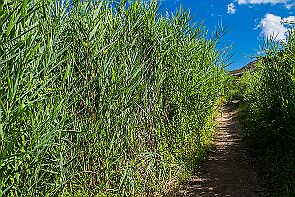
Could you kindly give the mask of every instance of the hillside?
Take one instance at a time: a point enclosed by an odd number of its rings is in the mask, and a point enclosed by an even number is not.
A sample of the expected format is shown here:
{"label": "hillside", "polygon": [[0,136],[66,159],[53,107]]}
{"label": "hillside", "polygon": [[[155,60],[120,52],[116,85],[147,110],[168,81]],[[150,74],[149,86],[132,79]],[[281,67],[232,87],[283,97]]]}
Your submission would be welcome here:
{"label": "hillside", "polygon": [[254,70],[258,61],[259,60],[255,60],[247,64],[243,67],[242,68],[231,71],[230,72],[231,75],[233,76],[237,76],[239,77],[243,75],[244,73],[245,72],[250,70]]}

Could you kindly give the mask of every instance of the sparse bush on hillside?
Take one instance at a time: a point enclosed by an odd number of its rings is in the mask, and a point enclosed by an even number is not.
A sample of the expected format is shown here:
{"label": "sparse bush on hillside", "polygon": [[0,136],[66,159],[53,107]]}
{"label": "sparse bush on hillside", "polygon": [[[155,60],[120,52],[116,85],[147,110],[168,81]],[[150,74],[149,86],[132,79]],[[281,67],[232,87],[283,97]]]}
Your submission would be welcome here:
{"label": "sparse bush on hillside", "polygon": [[191,26],[189,12],[180,11],[169,18],[158,15],[156,3],[145,4],[140,2],[127,3],[107,3],[103,1],[74,1],[74,5],[61,5],[60,1],[42,0],[22,0],[18,1],[0,1],[0,167],[0,196],[118,195],[118,196],[149,195],[159,192],[168,179],[188,175],[203,156],[212,137],[213,115],[218,97],[224,92],[226,76],[215,47],[218,38],[208,40],[203,26]]}

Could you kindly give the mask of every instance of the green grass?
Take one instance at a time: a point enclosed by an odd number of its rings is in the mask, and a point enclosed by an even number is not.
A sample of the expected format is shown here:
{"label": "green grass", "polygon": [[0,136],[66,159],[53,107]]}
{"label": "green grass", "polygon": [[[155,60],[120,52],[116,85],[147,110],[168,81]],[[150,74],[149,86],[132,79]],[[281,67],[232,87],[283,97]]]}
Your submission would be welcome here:
{"label": "green grass", "polygon": [[268,163],[268,167],[273,173],[274,184],[277,186],[278,190],[277,196],[295,196],[295,190],[295,114],[295,36],[294,31],[290,33],[288,42],[283,42],[277,43],[270,40],[265,50],[267,55],[260,58],[255,70],[243,76],[241,81],[244,89],[244,99],[246,103],[246,107],[245,124],[247,128],[246,137],[256,149],[262,153]]}
{"label": "green grass", "polygon": [[227,78],[220,52],[215,49],[219,36],[208,39],[204,26],[191,24],[189,12],[180,10],[174,15],[162,17],[157,13],[158,7],[157,3],[144,4],[139,2],[111,4],[101,1],[95,3],[75,1],[75,6],[69,9],[50,0],[21,0],[19,1],[0,1],[0,167],[0,196],[85,196],[89,195],[110,196],[122,196],[153,195],[160,192],[166,182],[173,178],[189,176],[204,156],[211,139],[214,125],[213,116],[219,96],[224,94]]}

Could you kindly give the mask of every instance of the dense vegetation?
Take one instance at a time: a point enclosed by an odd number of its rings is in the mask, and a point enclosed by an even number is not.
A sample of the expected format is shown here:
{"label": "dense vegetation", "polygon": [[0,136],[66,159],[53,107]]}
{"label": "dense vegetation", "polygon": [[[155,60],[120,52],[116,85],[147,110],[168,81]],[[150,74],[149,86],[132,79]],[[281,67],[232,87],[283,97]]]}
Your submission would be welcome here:
{"label": "dense vegetation", "polygon": [[177,177],[182,178],[190,174],[198,162],[203,158],[212,136],[213,116],[219,96],[223,93],[227,79],[221,59],[221,53],[215,50],[219,37],[208,39],[206,32],[202,26],[195,26],[191,24],[188,11],[180,11],[173,15],[164,17],[157,13],[158,5],[154,3],[107,3],[103,1],[74,1],[72,6],[49,0],[27,0],[11,1],[0,1],[0,196],[103,195],[149,195],[160,191],[167,181]]}
{"label": "dense vegetation", "polygon": [[246,106],[245,108],[246,114],[244,114],[247,128],[246,136],[253,146],[263,154],[268,162],[268,166],[274,175],[273,179],[278,188],[278,196],[295,196],[295,32],[290,33],[288,42],[279,42],[270,41],[265,49],[266,55],[260,58],[256,66],[255,70],[244,75],[240,81],[243,88],[243,92]]}

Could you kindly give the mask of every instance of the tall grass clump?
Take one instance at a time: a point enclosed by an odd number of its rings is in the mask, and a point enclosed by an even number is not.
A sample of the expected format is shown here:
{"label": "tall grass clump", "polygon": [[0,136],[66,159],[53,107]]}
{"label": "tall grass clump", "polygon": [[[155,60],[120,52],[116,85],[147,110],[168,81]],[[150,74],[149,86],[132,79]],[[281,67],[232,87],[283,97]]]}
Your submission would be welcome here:
{"label": "tall grass clump", "polygon": [[295,105],[295,35],[292,31],[287,42],[277,43],[271,40],[265,50],[266,56],[260,58],[255,70],[243,76],[242,81],[245,88],[244,96],[247,103],[246,111],[248,119],[246,123],[248,131],[247,130],[246,135],[252,144],[265,155],[271,170],[274,172],[274,181],[279,189],[278,196],[295,196]]}
{"label": "tall grass clump", "polygon": [[136,1],[131,3],[98,1],[75,1],[71,4],[48,0],[25,0],[13,1],[0,1],[0,196],[126,196],[151,195],[160,191],[168,180],[189,175],[204,154],[211,140],[213,124],[213,115],[218,97],[223,94],[226,78],[219,52],[214,49],[219,37],[208,39],[204,27],[191,24],[189,13],[181,10],[170,16],[162,17],[157,13],[158,7],[157,2],[147,3]]}

